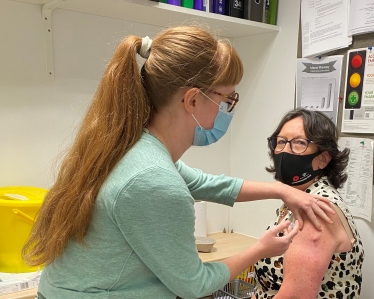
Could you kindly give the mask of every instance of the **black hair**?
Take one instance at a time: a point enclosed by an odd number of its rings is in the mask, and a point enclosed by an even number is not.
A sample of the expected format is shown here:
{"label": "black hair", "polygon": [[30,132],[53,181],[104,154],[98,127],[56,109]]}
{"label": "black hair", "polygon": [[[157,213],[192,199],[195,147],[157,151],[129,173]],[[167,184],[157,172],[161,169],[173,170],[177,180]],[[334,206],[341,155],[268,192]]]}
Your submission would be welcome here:
{"label": "black hair", "polygon": [[[338,130],[333,122],[324,114],[318,111],[312,111],[301,108],[297,108],[290,111],[284,115],[277,127],[270,137],[277,137],[285,123],[295,118],[299,117],[303,118],[304,130],[307,138],[316,144],[321,152],[328,151],[332,158],[328,165],[322,170],[322,175],[327,176],[331,184],[336,188],[341,188],[344,183],[347,179],[347,175],[345,171],[348,163],[350,150],[346,148],[340,151],[337,144],[339,136]],[[277,179],[274,166],[266,167],[267,172],[274,173],[275,180]],[[272,160],[274,159],[274,152],[268,142],[269,151],[269,155]]]}

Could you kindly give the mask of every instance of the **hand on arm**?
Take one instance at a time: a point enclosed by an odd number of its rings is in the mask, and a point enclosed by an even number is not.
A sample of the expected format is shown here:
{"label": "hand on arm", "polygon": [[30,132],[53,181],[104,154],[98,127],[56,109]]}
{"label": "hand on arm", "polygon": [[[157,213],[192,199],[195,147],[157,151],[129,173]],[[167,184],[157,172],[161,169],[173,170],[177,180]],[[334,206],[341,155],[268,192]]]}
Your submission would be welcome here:
{"label": "hand on arm", "polygon": [[[270,229],[260,238],[256,244],[244,251],[223,261],[226,264],[230,271],[230,280],[234,279],[240,273],[250,266],[256,263],[259,259],[267,257],[277,256],[283,254],[288,248],[292,240],[298,232],[299,226],[298,221],[295,221],[295,226],[292,228],[290,228],[290,221],[285,221],[276,226]],[[278,237],[277,234],[284,231],[288,232],[282,237]]]}
{"label": "hand on arm", "polygon": [[305,212],[304,218],[308,217],[315,227],[320,230],[321,226],[316,216],[318,215],[323,220],[332,224],[332,221],[326,213],[335,214],[335,212],[328,199],[321,196],[309,194],[279,182],[271,182],[273,183],[248,181],[246,180],[243,184],[236,201],[241,202],[263,199],[273,199],[280,198],[288,206],[300,223],[300,229],[302,228],[305,220],[301,215],[302,210]]}
{"label": "hand on arm", "polygon": [[303,229],[304,221],[307,217],[311,222],[319,231],[323,228],[317,218],[318,215],[324,221],[329,223],[333,223],[329,216],[325,213],[335,214],[335,211],[332,205],[328,199],[322,196],[309,194],[294,188],[278,182],[283,190],[280,196],[282,200],[293,213],[296,219],[300,220],[300,228]]}

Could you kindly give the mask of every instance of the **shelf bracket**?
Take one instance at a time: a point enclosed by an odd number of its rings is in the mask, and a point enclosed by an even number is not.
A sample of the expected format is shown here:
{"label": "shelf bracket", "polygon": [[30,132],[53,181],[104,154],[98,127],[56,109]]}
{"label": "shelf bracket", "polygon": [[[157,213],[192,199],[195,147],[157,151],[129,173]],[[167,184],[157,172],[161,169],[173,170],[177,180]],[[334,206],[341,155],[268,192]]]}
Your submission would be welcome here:
{"label": "shelf bracket", "polygon": [[46,74],[47,80],[54,81],[54,63],[53,46],[53,42],[52,19],[52,10],[57,7],[60,2],[65,0],[53,0],[46,3],[42,6],[42,27],[44,39],[45,54],[46,64]]}

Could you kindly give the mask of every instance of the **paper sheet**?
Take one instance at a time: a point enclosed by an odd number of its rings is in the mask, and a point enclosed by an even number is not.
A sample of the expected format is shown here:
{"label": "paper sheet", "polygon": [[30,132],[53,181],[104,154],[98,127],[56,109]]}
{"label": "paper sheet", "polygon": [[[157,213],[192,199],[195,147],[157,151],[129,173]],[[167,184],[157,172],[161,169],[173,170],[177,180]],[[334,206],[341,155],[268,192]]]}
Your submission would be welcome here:
{"label": "paper sheet", "polygon": [[372,139],[368,139],[356,137],[341,137],[338,142],[341,149],[348,148],[350,149],[350,157],[347,169],[348,178],[343,187],[339,191],[341,195],[347,204],[353,216],[362,218],[370,222],[371,222],[372,201],[373,163],[373,148],[374,142]]}
{"label": "paper sheet", "polygon": [[327,79],[301,79],[301,88],[302,92],[301,95],[301,106],[307,109],[313,109],[321,111],[332,111],[333,109],[332,101],[334,97],[335,85],[335,80],[326,78]]}
{"label": "paper sheet", "polygon": [[320,111],[327,115],[335,124],[337,123],[338,107],[338,101],[340,86],[343,55],[337,55],[333,56],[330,56],[318,58],[301,58],[297,59],[296,92],[296,107],[302,107],[308,110],[313,110]]}
{"label": "paper sheet", "polygon": [[301,17],[302,39],[302,57],[311,57],[349,46],[352,42],[352,37],[348,35],[349,0],[321,0],[317,1],[313,0],[302,0],[301,5]]}
{"label": "paper sheet", "polygon": [[374,31],[374,0],[351,0],[350,6],[349,19],[349,35],[354,35],[366,33]]}

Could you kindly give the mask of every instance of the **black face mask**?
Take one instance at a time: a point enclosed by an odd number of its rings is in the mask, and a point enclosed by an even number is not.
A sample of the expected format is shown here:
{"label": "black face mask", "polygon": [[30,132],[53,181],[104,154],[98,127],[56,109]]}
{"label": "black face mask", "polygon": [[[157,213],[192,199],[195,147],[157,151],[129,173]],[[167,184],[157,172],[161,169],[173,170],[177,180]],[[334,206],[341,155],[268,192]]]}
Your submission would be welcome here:
{"label": "black face mask", "polygon": [[285,184],[293,186],[301,185],[308,182],[312,180],[321,173],[321,169],[313,170],[312,165],[312,160],[321,153],[319,152],[308,155],[294,155],[286,152],[282,152],[282,153],[274,155],[274,165],[277,179]]}

